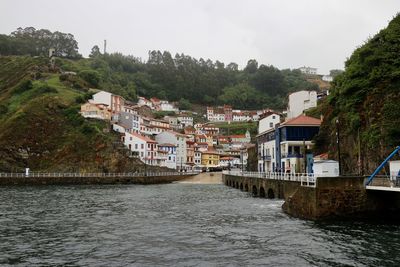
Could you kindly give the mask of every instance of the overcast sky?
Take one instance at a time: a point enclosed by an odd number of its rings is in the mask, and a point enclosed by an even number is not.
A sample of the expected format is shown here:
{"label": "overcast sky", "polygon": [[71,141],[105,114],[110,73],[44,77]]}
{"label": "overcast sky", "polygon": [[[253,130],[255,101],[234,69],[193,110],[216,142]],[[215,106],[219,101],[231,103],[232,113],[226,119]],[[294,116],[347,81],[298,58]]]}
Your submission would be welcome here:
{"label": "overcast sky", "polygon": [[249,59],[255,58],[260,64],[273,65],[279,68],[297,68],[304,65],[318,68],[320,74],[328,73],[330,69],[344,68],[344,62],[354,49],[387,25],[396,13],[400,11],[400,0],[244,0],[240,1],[230,0],[109,0],[70,0],[66,1],[44,0],[0,0],[0,33],[8,34],[19,27],[33,26],[38,29],[43,28],[51,30],[72,33],[79,43],[80,52],[86,57],[95,43],[103,48],[103,40],[107,39],[107,52],[120,52],[147,59],[148,50],[170,51],[173,56],[177,53],[183,53],[195,57],[222,61],[226,64],[236,62],[243,68]]}

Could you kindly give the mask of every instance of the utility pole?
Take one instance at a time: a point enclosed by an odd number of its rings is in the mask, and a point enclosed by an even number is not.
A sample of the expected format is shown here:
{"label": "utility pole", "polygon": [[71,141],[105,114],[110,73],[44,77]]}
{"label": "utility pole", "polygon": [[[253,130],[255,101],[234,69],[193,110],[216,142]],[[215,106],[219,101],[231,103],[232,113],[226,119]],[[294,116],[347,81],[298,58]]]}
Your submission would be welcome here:
{"label": "utility pole", "polygon": [[107,42],[108,41],[104,40],[104,54],[106,54],[106,50]]}
{"label": "utility pole", "polygon": [[338,157],[339,167],[339,176],[343,175],[342,174],[341,161],[340,144],[340,138],[339,123],[339,119],[336,119],[336,128],[337,144]]}

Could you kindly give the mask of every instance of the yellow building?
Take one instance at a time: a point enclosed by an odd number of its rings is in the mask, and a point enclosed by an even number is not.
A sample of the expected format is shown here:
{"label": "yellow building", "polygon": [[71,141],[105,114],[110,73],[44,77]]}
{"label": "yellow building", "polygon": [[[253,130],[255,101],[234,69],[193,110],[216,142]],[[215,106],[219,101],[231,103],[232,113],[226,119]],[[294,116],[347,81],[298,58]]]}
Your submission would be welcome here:
{"label": "yellow building", "polygon": [[204,151],[203,153],[202,151],[201,162],[203,166],[208,168],[211,167],[219,167],[220,163],[220,156],[217,152],[213,151]]}

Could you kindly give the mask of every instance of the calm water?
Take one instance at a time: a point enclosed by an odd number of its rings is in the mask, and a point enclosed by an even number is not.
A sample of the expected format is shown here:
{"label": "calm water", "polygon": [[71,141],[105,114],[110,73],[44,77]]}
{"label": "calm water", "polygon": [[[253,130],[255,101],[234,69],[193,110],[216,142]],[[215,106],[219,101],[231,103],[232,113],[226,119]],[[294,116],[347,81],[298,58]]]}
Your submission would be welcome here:
{"label": "calm water", "polygon": [[0,266],[29,266],[253,266],[257,265],[284,266],[400,266],[400,226],[378,223],[346,222],[317,223],[290,218],[281,211],[282,201],[253,198],[246,193],[221,185],[183,184],[169,184],[147,186],[129,185],[99,186],[10,187],[0,187]]}

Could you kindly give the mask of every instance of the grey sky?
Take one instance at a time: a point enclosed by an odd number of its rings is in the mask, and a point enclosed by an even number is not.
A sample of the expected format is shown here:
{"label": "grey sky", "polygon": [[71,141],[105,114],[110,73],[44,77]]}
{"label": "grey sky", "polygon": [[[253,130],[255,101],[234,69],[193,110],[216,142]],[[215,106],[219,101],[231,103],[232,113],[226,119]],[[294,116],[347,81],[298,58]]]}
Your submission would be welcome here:
{"label": "grey sky", "polygon": [[38,29],[42,28],[72,33],[79,43],[80,52],[86,57],[95,43],[102,48],[104,39],[107,39],[107,52],[117,51],[147,59],[148,50],[169,50],[171,54],[184,53],[199,58],[219,60],[225,63],[235,62],[244,67],[248,59],[254,58],[261,64],[271,64],[279,68],[296,68],[304,65],[317,67],[319,73],[324,74],[335,68],[343,68],[343,63],[351,54],[354,49],[387,25],[396,13],[400,11],[400,0],[323,0],[244,0],[240,1],[230,0],[161,0],[131,1],[115,0],[111,1],[97,0],[70,0],[66,1],[44,0],[0,0],[0,33],[9,33],[19,27],[33,26]]}

